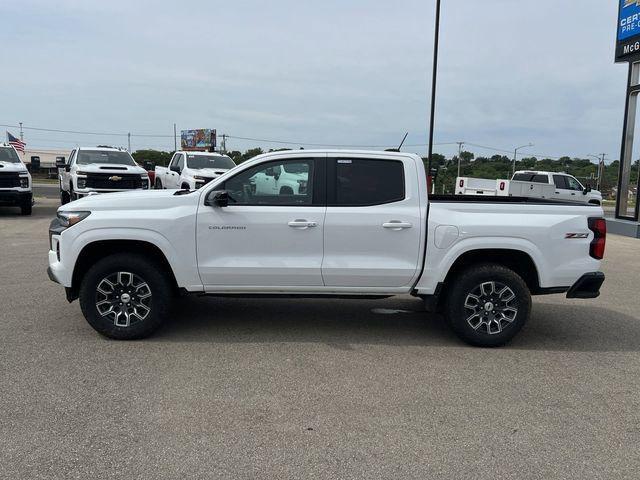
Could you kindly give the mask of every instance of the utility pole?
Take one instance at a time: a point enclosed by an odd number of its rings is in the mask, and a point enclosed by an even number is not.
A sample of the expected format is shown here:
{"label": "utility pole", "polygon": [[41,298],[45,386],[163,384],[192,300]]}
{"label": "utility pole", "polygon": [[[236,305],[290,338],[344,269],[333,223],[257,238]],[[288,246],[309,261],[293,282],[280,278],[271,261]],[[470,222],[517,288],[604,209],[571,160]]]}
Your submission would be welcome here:
{"label": "utility pole", "polygon": [[130,132],[127,134],[128,138],[128,150],[130,154],[131,152],[131,136]]}
{"label": "utility pole", "polygon": [[602,180],[604,173],[606,153],[602,153],[598,155],[590,154],[586,156],[594,158],[598,160],[597,177],[597,185],[596,187],[600,192],[602,184]]}
{"label": "utility pole", "polygon": [[226,134],[222,134],[221,151],[221,153],[225,154],[227,153],[226,148],[226,140],[227,136]]}
{"label": "utility pole", "polygon": [[176,123],[173,124],[174,134],[174,151],[177,151],[177,138]]}
{"label": "utility pole", "polygon": [[461,154],[463,146],[465,142],[455,142],[457,143],[459,147],[458,154],[458,165],[457,176],[460,177],[461,175]]}
{"label": "utility pole", "polygon": [[20,130],[20,140],[22,141],[24,140],[23,133],[23,122],[19,122]]}

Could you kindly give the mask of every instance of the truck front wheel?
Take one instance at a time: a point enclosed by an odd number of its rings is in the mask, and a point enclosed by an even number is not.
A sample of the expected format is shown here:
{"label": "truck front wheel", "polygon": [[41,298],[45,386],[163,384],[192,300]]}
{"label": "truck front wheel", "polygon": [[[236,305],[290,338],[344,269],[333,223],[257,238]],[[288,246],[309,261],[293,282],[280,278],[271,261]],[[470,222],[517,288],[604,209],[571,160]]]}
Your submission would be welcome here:
{"label": "truck front wheel", "polygon": [[165,321],[173,294],[170,280],[162,270],[150,260],[143,256],[132,254],[115,254],[104,258],[93,265],[87,272],[80,285],[79,298],[81,309],[88,323],[101,334],[107,337],[120,340],[130,340],[144,338],[155,332]]}
{"label": "truck front wheel", "polygon": [[529,289],[523,279],[513,271],[500,265],[492,264],[483,264],[470,267],[461,272],[452,280],[446,300],[445,314],[450,325],[459,338],[471,345],[482,347],[498,347],[507,343],[522,329],[529,317],[531,309],[531,297]]}

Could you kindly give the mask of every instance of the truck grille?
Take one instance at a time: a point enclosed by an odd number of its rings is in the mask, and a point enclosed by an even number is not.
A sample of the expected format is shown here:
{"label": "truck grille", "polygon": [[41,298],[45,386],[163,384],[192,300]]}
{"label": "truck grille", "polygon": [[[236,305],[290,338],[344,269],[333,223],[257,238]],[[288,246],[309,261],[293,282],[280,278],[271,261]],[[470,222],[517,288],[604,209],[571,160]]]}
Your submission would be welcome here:
{"label": "truck grille", "polygon": [[138,189],[142,188],[142,184],[140,175],[132,174],[108,173],[88,173],[86,181],[86,187],[94,189],[122,190],[131,189]]}
{"label": "truck grille", "polygon": [[18,173],[10,172],[0,172],[0,188],[11,188],[20,186],[20,179]]}

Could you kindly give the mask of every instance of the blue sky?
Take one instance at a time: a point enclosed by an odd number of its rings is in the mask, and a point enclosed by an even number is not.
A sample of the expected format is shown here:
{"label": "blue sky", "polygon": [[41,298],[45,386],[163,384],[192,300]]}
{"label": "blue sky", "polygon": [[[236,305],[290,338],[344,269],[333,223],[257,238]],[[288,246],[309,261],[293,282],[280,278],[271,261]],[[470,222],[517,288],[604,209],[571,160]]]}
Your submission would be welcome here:
{"label": "blue sky", "polygon": [[[152,1],[25,1],[0,3],[0,62],[4,67],[0,82],[0,123],[70,130],[171,135],[174,121],[181,128],[213,128],[233,136],[326,144],[394,145],[409,131],[408,145],[426,143],[428,120],[434,1],[243,1],[227,2],[205,1],[178,2]],[[530,142],[536,145],[530,152],[555,156],[607,152],[612,159],[619,156],[627,66],[613,64],[617,1],[443,0],[440,76],[437,102],[436,143],[463,141],[507,149]],[[25,140],[32,146],[60,148],[108,142],[125,145],[127,137],[102,137],[27,131]],[[173,138],[133,137],[132,148],[173,149]],[[278,144],[231,139],[229,148],[274,147]],[[449,155],[458,147],[443,144],[435,149]],[[423,154],[427,147],[415,146],[407,149]],[[496,153],[473,147],[477,154]]]}

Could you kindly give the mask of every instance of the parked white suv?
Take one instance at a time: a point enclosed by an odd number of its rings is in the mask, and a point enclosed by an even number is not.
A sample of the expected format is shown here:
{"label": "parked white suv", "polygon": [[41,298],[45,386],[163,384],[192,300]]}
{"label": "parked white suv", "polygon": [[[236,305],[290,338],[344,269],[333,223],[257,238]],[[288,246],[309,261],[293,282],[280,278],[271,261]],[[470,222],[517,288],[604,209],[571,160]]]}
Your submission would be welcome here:
{"label": "parked white suv", "polygon": [[155,166],[155,189],[171,189],[194,190],[199,189],[210,181],[225,173],[236,165],[230,157],[217,153],[189,151],[177,151],[172,158],[168,167]]}
{"label": "parked white suv", "polygon": [[13,146],[9,144],[1,143],[0,146],[0,205],[20,207],[22,215],[30,215],[32,212],[33,199],[32,192],[32,179],[26,167]]}
{"label": "parked white suv", "polygon": [[[569,298],[596,298],[605,275],[599,271],[605,248],[606,224],[601,206],[518,197],[490,197],[480,200],[463,196],[438,197],[428,194],[424,164],[418,155],[395,152],[332,151],[287,151],[256,156],[198,190],[177,194],[167,190],[110,195],[105,198],[88,197],[60,208],[50,226],[49,277],[64,286],[69,301],[79,298],[82,312],[92,327],[102,334],[119,340],[147,337],[165,321],[176,292],[215,295],[341,297],[379,298],[408,294],[423,298],[429,309],[441,309],[456,334],[473,345],[500,346],[512,338],[524,325],[531,311],[531,295],[566,293]],[[301,177],[297,193],[283,188],[260,192],[254,181],[264,175],[271,178],[278,169]]]}
{"label": "parked white suv", "polygon": [[91,194],[115,192],[126,190],[150,189],[149,178],[147,171],[136,163],[129,152],[123,149],[108,147],[78,147],[71,152],[68,163],[63,160],[56,163],[59,170],[59,182],[61,203],[63,204]]}

